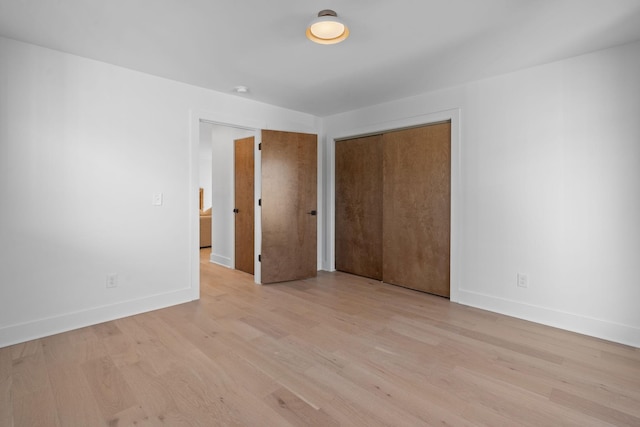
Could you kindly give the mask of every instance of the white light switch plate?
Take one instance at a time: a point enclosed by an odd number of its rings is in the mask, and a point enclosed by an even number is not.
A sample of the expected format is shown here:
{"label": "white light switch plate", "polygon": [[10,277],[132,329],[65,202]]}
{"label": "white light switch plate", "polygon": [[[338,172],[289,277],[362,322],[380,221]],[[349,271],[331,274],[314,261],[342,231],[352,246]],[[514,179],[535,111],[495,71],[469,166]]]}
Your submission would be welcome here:
{"label": "white light switch plate", "polygon": [[163,193],[154,193],[153,195],[153,199],[152,204],[156,206],[161,206],[163,203]]}

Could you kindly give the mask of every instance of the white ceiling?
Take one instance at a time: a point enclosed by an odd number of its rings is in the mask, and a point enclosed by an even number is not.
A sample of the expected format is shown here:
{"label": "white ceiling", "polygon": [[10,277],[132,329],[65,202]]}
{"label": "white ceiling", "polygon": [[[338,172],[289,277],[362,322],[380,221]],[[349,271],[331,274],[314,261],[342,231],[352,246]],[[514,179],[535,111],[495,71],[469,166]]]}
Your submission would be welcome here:
{"label": "white ceiling", "polygon": [[[640,39],[640,0],[274,0],[0,0],[0,35],[215,90],[230,93],[234,85],[250,86],[250,94],[240,96],[320,116],[324,116],[544,63]],[[321,9],[332,8],[350,25],[351,37],[341,44],[330,46],[313,44],[305,38],[305,27]]]}

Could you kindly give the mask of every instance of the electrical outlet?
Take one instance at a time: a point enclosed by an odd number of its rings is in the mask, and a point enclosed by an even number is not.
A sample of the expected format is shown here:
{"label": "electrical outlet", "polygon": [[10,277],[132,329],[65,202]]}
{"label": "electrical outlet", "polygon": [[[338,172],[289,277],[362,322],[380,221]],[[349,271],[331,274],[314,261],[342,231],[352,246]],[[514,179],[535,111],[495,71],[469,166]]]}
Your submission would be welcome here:
{"label": "electrical outlet", "polygon": [[528,288],[529,285],[528,276],[527,274],[519,273],[517,275],[517,286],[520,287],[524,288]]}
{"label": "electrical outlet", "polygon": [[118,275],[116,274],[108,274],[106,280],[106,287],[109,288],[114,288],[118,286]]}

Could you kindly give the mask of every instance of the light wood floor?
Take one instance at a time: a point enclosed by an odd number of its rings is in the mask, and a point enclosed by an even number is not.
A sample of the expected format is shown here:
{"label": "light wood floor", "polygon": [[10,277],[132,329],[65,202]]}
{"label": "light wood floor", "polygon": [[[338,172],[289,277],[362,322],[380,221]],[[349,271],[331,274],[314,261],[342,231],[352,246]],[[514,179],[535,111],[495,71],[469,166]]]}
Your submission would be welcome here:
{"label": "light wood floor", "polygon": [[575,426],[640,425],[640,350],[450,303],[448,300],[340,273],[320,273],[316,279],[265,286],[254,285],[249,275],[208,264],[206,250],[202,255],[202,300],[0,349],[0,426],[121,426],[125,425],[212,426],[355,426],[488,425]]}

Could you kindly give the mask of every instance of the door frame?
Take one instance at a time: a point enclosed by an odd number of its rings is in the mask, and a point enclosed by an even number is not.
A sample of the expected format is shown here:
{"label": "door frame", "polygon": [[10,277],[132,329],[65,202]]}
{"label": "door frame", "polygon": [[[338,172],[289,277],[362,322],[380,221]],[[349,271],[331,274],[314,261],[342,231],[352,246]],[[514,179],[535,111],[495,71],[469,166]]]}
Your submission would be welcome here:
{"label": "door frame", "polygon": [[[190,131],[189,140],[190,155],[189,180],[190,196],[189,200],[190,234],[190,245],[192,249],[190,255],[190,281],[193,299],[198,299],[200,295],[200,259],[199,236],[199,162],[198,153],[200,137],[200,122],[206,122],[216,125],[244,129],[253,132],[254,140],[254,164],[255,178],[254,203],[255,211],[258,212],[258,201],[260,197],[261,178],[260,161],[260,152],[257,145],[261,142],[261,130],[266,128],[266,124],[261,122],[237,117],[231,118],[225,115],[211,112],[191,110],[189,114]],[[259,284],[261,279],[261,272],[258,257],[261,245],[261,222],[260,215],[254,215],[254,282]],[[231,254],[233,264],[235,255]],[[233,177],[230,183],[233,189]],[[232,248],[236,242],[232,241]]]}
{"label": "door frame", "polygon": [[427,125],[449,120],[451,121],[451,214],[450,237],[450,301],[459,302],[459,291],[462,260],[461,255],[462,196],[461,183],[461,136],[460,109],[451,109],[432,113],[394,120],[375,123],[366,126],[327,134],[326,154],[328,159],[327,214],[326,226],[328,231],[327,235],[326,256],[324,267],[329,271],[335,271],[335,141],[339,140],[355,138],[407,128]]}

